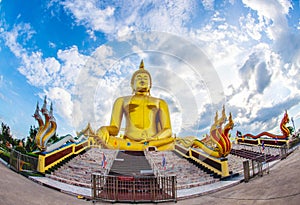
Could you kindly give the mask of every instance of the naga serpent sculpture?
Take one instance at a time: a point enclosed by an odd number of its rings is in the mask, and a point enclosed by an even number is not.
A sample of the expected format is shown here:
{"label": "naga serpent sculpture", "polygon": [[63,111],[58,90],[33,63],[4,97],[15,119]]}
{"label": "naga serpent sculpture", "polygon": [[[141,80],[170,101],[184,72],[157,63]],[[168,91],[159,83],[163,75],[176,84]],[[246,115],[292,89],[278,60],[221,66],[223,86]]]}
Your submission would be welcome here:
{"label": "naga serpent sculpture", "polygon": [[230,135],[229,131],[233,129],[234,125],[234,123],[232,119],[232,114],[230,113],[229,115],[228,122],[225,126],[223,130],[223,134],[226,139],[227,139],[227,143],[228,143],[226,155],[228,155],[229,154],[232,147],[232,143],[230,141]]}
{"label": "naga serpent sculpture", "polygon": [[[47,104],[46,97],[45,95],[44,102],[42,109],[40,110],[39,109],[38,102],[37,105],[36,110],[33,116],[38,122],[39,126],[39,129],[37,134],[35,138],[35,141],[37,145],[40,150],[45,151],[47,146],[47,143],[50,138],[54,136],[57,127],[55,119],[53,115],[53,108],[51,103],[50,110],[50,114],[47,109]],[[41,116],[40,117],[39,111],[44,115],[45,119],[45,121],[44,122]]]}
{"label": "naga serpent sculpture", "polygon": [[281,121],[280,125],[280,129],[282,133],[282,135],[276,135],[268,132],[264,132],[257,134],[259,135],[246,134],[242,136],[245,137],[249,137],[255,139],[259,138],[263,136],[267,136],[272,138],[275,139],[287,139],[289,137],[290,133],[289,129],[286,126],[287,123],[289,123],[289,119],[287,111],[285,111],[285,113]]}
{"label": "naga serpent sculpture", "polygon": [[216,112],[215,118],[215,122],[211,127],[210,134],[210,138],[215,146],[215,151],[217,151],[217,157],[223,157],[227,156],[230,152],[232,146],[229,137],[229,132],[233,127],[234,124],[233,124],[231,112],[230,114],[229,121],[225,126],[223,130],[222,127],[225,122],[227,118],[225,113],[225,109],[223,106],[222,115],[220,119],[218,119],[218,113]]}
{"label": "naga serpent sculpture", "polygon": [[230,142],[229,135],[229,131],[233,128],[234,124],[233,122],[231,113],[230,113],[228,121],[230,121],[225,125],[224,130],[222,127],[225,122],[227,118],[225,113],[225,109],[223,106],[222,115],[220,119],[218,119],[218,114],[216,111],[215,119],[213,124],[211,127],[210,131],[210,135],[206,135],[206,138],[202,140],[198,140],[196,137],[188,136],[190,137],[177,138],[176,142],[179,144],[183,145],[185,147],[190,147],[199,148],[211,156],[219,158],[221,157],[225,157],[229,154],[232,147],[231,140]]}
{"label": "naga serpent sculpture", "polygon": [[35,141],[39,149],[41,149],[40,143],[38,142],[40,142],[40,138],[42,130],[42,129],[44,126],[44,122],[42,118],[39,113],[40,109],[39,111],[39,104],[37,103],[36,109],[34,114],[33,117],[38,121],[39,129],[35,137]]}

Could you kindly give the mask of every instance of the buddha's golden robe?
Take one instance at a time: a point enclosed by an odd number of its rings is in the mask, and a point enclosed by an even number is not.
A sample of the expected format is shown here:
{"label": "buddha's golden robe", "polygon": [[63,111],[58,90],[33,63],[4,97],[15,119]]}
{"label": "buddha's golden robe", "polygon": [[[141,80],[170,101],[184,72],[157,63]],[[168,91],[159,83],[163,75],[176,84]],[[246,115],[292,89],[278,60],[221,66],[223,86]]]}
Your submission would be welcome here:
{"label": "buddha's golden robe", "polygon": [[[110,138],[106,140],[108,148],[116,148],[124,150],[142,150],[149,146],[155,146],[159,150],[173,149],[174,138],[172,136],[171,122],[170,121],[168,106],[164,100],[146,95],[140,94],[136,94],[132,96],[121,97],[116,100],[113,107],[110,126],[105,126],[99,129],[107,130]],[[126,120],[124,138],[116,137],[120,131],[122,119],[124,116]]]}
{"label": "buddha's golden robe", "polygon": [[116,135],[120,128],[123,112],[126,119],[126,122],[124,138],[131,141],[140,142],[145,142],[154,141],[171,137],[172,134],[168,108],[167,103],[163,100],[149,96],[141,95],[133,95],[119,98],[115,101],[109,131],[111,135]]}

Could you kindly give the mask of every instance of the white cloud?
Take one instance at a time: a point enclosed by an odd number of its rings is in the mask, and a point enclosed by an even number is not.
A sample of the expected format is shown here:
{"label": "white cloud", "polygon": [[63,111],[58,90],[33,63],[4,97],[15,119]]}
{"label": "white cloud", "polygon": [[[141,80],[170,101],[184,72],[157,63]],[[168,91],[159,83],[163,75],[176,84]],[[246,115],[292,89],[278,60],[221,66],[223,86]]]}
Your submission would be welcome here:
{"label": "white cloud", "polygon": [[240,24],[242,25],[243,29],[243,31],[247,33],[249,36],[251,38],[255,40],[260,40],[262,36],[261,32],[264,31],[264,26],[266,26],[262,23],[261,22],[257,23],[255,18],[252,17],[250,13],[248,13],[246,17],[241,17],[240,20]]}
{"label": "white cloud", "polygon": [[[296,42],[298,38],[288,33],[287,22],[286,17],[289,11],[290,3],[282,1],[278,3],[274,1],[268,3],[260,1],[245,1],[249,7],[258,11],[258,18],[251,12],[242,14],[245,16],[240,17],[238,26],[228,24],[220,10],[215,12],[211,17],[210,22],[196,30],[192,30],[191,34],[199,43],[212,62],[218,73],[223,84],[229,108],[234,113],[236,121],[243,125],[240,129],[249,130],[254,130],[263,129],[256,124],[252,124],[263,108],[271,107],[280,104],[287,100],[289,101],[299,92],[295,87],[296,83],[294,75],[299,75],[296,63],[289,63],[285,70],[283,66],[287,58],[292,56],[292,62],[297,62],[297,58],[299,47]],[[244,75],[240,76],[237,71],[247,64],[243,65],[251,55],[256,55],[256,60],[250,63]],[[263,128],[269,129],[274,127],[269,119],[265,119],[266,121]],[[265,31],[272,36],[273,44],[266,40]],[[278,113],[273,113],[272,119],[278,118]],[[295,105],[286,103],[286,107]],[[273,11],[278,9],[278,13]],[[276,88],[276,93],[273,92]],[[269,4],[272,4],[269,8]]]}
{"label": "white cloud", "polygon": [[288,26],[286,16],[288,14],[289,10],[292,6],[291,2],[286,0],[275,1],[271,1],[249,0],[243,0],[243,3],[252,9],[256,11],[259,17],[258,20],[259,18],[260,23],[264,23],[265,24],[267,28],[267,32],[270,39],[275,40],[279,38],[282,34],[284,32],[288,29]]}
{"label": "white cloud", "polygon": [[[272,129],[271,123],[277,123],[276,113],[271,116],[267,115],[268,108],[273,106],[280,109],[284,106],[294,106],[294,103],[284,103],[284,101],[292,102],[297,96],[299,88],[300,66],[299,37],[289,33],[287,17],[291,5],[291,1],[274,1],[246,0],[242,2],[248,7],[242,16],[237,16],[237,25],[230,24],[227,20],[222,9],[217,10],[204,21],[192,22],[194,27],[190,27],[190,21],[203,16],[197,13],[196,1],[137,1],[118,1],[114,2],[90,0],[86,1],[74,0],[68,0],[61,3],[65,11],[72,16],[76,24],[85,26],[87,32],[91,39],[96,40],[97,32],[102,32],[112,39],[116,37],[125,37],[97,48],[91,57],[81,54],[76,45],[66,48],[61,48],[54,57],[44,57],[41,51],[30,52],[22,46],[21,41],[28,41],[35,33],[29,24],[16,25],[12,30],[4,34],[6,44],[11,50],[22,62],[19,70],[28,80],[30,84],[44,89],[54,103],[59,114],[73,123],[77,130],[81,129],[90,121],[94,129],[109,123],[111,107],[116,97],[132,93],[128,83],[132,73],[138,66],[140,58],[145,58],[145,64],[152,71],[154,79],[153,95],[167,99],[169,103],[175,131],[179,132],[181,128],[192,132],[200,127],[204,130],[211,125],[208,118],[212,118],[214,113],[209,110],[211,103],[216,103],[215,108],[219,109],[220,99],[224,98],[223,87],[227,98],[228,110],[232,109],[236,121],[243,124],[243,128],[260,129]],[[198,44],[208,57],[204,63],[202,57],[197,59],[198,50],[188,44],[180,45],[180,41],[172,36],[162,35],[158,41],[155,35],[142,35],[134,39],[134,32],[141,32],[150,33],[150,31],[164,31],[183,36]],[[202,3],[207,10],[213,10],[215,0],[203,0]],[[221,81],[221,85],[214,87],[214,77]],[[266,121],[262,121],[262,117],[270,117]],[[49,42],[50,47],[56,46]],[[260,122],[254,122],[255,118]],[[231,0],[230,5],[235,3]]]}
{"label": "white cloud", "polygon": [[48,43],[50,48],[56,48],[57,45],[54,43],[49,41],[49,43]]}
{"label": "white cloud", "polygon": [[43,86],[50,82],[51,80],[50,76],[47,72],[47,70],[57,70],[58,64],[55,59],[51,58],[44,60],[41,52],[29,52],[18,43],[18,39],[24,36],[28,40],[31,35],[27,35],[35,32],[31,30],[31,27],[27,24],[20,24],[13,27],[12,31],[3,32],[2,34],[5,40],[5,43],[10,49],[14,55],[22,60],[22,65],[18,68],[21,73],[26,76],[28,80],[32,85],[39,86]]}
{"label": "white cloud", "polygon": [[[18,44],[17,39],[23,28],[22,29],[21,25],[16,25],[11,32],[7,32],[3,31],[4,32],[0,35],[4,38],[5,42],[5,45],[9,47],[9,49],[13,52],[15,56],[20,57],[21,57],[22,53],[25,52],[25,49],[24,49]],[[24,29],[25,31],[25,26]]]}
{"label": "white cloud", "polygon": [[45,91],[45,93],[50,100],[54,102],[55,110],[56,114],[57,113],[66,120],[70,122],[71,122],[72,118],[73,108],[73,104],[70,93],[64,89],[59,87],[52,87],[54,88],[50,88],[49,91]]}
{"label": "white cloud", "polygon": [[43,88],[45,93],[53,101],[60,116],[64,117],[69,124],[71,124],[73,119],[72,116],[73,103],[71,99],[72,93],[80,71],[86,63],[87,57],[79,53],[77,46],[74,46],[68,49],[62,50],[58,50],[57,54],[57,58],[51,57],[44,58],[42,53],[38,51],[34,52],[30,52],[21,46],[18,42],[18,38],[24,33],[35,33],[30,30],[30,27],[26,23],[25,26],[17,25],[11,31],[7,31],[3,34],[5,39],[6,44],[15,55],[17,57],[21,59],[21,66],[18,68],[19,72],[25,76],[30,84],[37,87]]}
{"label": "white cloud", "polygon": [[74,85],[79,74],[81,69],[83,68],[87,61],[89,57],[79,53],[77,46],[72,46],[71,48],[64,50],[59,50],[57,54],[57,58],[61,61],[61,70],[56,74],[61,77],[58,83],[57,84],[64,88],[69,89],[71,89]]}
{"label": "white cloud", "polygon": [[214,8],[214,1],[216,0],[202,0],[202,3],[205,9],[208,10],[213,10]]}
{"label": "white cloud", "polygon": [[90,38],[94,40],[94,42],[97,38],[94,31],[90,29],[88,29],[87,32],[89,34]]}
{"label": "white cloud", "polygon": [[[20,56],[22,60],[22,64],[19,68],[19,72],[25,76],[26,76],[30,84],[34,85],[35,86],[44,86],[51,82],[52,79],[49,73],[47,73],[45,61],[42,57],[42,53],[40,52],[34,52],[30,54],[25,52]],[[54,68],[47,68],[50,70],[56,70],[57,68],[58,63],[53,63]],[[51,61],[50,58],[47,62]],[[55,62],[54,58],[53,61]]]}
{"label": "white cloud", "polygon": [[[214,15],[211,16],[209,23],[200,28],[196,30],[192,31],[190,35],[198,42],[201,48],[212,62],[218,73],[222,78],[223,87],[226,89],[228,87],[234,82],[238,85],[241,79],[238,76],[237,69],[240,65],[243,60],[247,57],[249,53],[248,48],[256,44],[254,43],[252,36],[248,32],[244,32],[249,28],[248,24],[240,24],[241,28],[228,24],[222,14],[217,11],[215,11]],[[246,23],[253,20],[249,18],[242,20]],[[227,75],[231,73],[230,77]]]}
{"label": "white cloud", "polygon": [[140,31],[153,30],[180,33],[184,33],[186,24],[194,14],[195,1],[181,1],[183,0],[161,2],[160,0],[152,1],[127,1],[105,2],[98,2],[94,0],[85,1],[83,2],[79,0],[69,0],[61,3],[64,7],[66,11],[70,13],[78,24],[83,25],[88,28],[89,34],[93,30],[103,32],[111,37],[115,35],[118,37],[129,34],[133,31],[137,32]]}
{"label": "white cloud", "polygon": [[115,10],[112,6],[108,6],[103,9],[97,7],[97,1],[93,0],[85,1],[76,0],[72,0],[70,1],[65,1],[61,3],[64,6],[65,10],[70,11],[75,18],[76,22],[79,24],[84,25],[88,28],[90,28],[97,31],[102,31],[106,33],[112,33],[115,28],[115,23],[114,14]]}

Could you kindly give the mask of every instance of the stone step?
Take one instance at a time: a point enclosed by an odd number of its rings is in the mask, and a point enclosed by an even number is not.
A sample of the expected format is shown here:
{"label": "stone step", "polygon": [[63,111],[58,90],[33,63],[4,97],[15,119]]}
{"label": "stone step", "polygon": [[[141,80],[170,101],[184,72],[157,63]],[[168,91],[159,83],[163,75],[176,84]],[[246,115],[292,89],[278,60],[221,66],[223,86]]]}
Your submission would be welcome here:
{"label": "stone step", "polygon": [[115,175],[138,176],[143,174],[142,172],[145,170],[152,170],[151,166],[150,165],[143,152],[129,151],[125,151],[127,152],[120,151],[117,156],[115,161],[114,161],[109,174],[114,175]]}

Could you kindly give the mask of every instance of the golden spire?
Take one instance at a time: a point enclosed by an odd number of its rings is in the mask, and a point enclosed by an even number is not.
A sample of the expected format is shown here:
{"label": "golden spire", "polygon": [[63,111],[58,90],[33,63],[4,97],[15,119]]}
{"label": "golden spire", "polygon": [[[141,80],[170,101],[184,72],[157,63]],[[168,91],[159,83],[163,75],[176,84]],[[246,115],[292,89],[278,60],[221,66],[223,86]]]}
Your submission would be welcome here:
{"label": "golden spire", "polygon": [[139,67],[140,70],[144,70],[144,63],[142,59]]}

